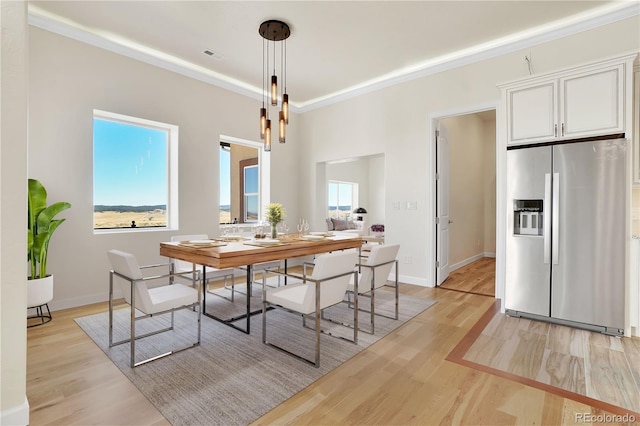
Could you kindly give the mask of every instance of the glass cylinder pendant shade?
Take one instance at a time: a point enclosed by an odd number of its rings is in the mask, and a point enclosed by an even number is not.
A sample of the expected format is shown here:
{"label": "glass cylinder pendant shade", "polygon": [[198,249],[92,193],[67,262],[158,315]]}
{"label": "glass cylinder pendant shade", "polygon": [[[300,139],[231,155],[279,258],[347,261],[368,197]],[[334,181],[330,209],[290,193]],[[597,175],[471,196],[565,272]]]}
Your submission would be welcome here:
{"label": "glass cylinder pendant shade", "polygon": [[276,75],[272,75],[271,80],[271,105],[276,106],[278,102],[277,95],[277,77]]}
{"label": "glass cylinder pendant shade", "polygon": [[289,115],[288,98],[288,94],[284,93],[286,94],[283,94],[282,103],[282,112],[284,116],[284,120],[285,124],[288,124],[289,120]]}
{"label": "glass cylinder pendant shade", "polygon": [[264,136],[266,125],[266,108],[261,108],[260,111],[260,138],[264,140]]}
{"label": "glass cylinder pendant shade", "polygon": [[264,150],[267,151],[271,151],[271,120],[266,120],[266,124],[264,136]]}
{"label": "glass cylinder pendant shade", "polygon": [[280,110],[279,115],[279,142],[281,143],[285,143],[285,136],[286,138],[285,132],[286,126],[284,116],[284,112]]}

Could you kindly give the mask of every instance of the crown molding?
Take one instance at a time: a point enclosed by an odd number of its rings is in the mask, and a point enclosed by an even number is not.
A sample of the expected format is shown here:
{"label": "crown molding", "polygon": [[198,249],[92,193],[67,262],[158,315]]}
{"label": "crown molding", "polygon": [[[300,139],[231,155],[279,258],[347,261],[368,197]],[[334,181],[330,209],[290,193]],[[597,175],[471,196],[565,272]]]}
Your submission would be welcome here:
{"label": "crown molding", "polygon": [[581,32],[609,24],[635,16],[640,15],[640,2],[633,1],[629,2],[618,2],[611,6],[597,9],[588,13],[579,14],[561,21],[557,21],[469,48],[438,57],[420,64],[393,72],[340,91],[299,104],[301,113],[320,108],[384,88],[485,60],[511,53]]}
{"label": "crown molding", "polygon": [[[489,42],[441,56],[419,64],[392,72],[337,92],[303,102],[290,102],[291,112],[302,113],[320,108],[388,87],[524,49],[635,16],[640,15],[640,1],[621,1],[561,20],[556,21]],[[261,89],[241,81],[162,52],[113,35],[91,29],[56,15],[51,14],[32,4],[28,6],[28,24],[33,26],[119,54],[210,84],[223,88],[259,101],[262,99]]]}
{"label": "crown molding", "polygon": [[92,29],[45,11],[30,3],[28,9],[28,24],[35,27],[61,35],[78,41],[174,72],[253,98],[260,101],[262,98],[261,89],[241,81],[154,49],[149,48],[126,39]]}

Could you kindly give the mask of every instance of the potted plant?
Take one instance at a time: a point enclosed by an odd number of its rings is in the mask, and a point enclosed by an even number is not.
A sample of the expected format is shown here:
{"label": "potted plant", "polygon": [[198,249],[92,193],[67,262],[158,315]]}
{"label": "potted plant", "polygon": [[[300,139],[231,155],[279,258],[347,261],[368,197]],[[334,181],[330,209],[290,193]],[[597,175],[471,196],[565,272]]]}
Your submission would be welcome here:
{"label": "potted plant", "polygon": [[53,276],[47,273],[47,261],[49,242],[54,232],[66,219],[53,219],[57,214],[71,207],[69,202],[57,202],[47,207],[47,192],[43,185],[36,179],[28,179],[28,256],[30,271],[27,283],[28,287],[27,308],[37,308],[36,318],[41,318],[44,324],[46,318],[51,319],[51,315],[43,315],[42,306],[47,304],[53,297]]}
{"label": "potted plant", "polygon": [[374,224],[370,226],[371,231],[371,235],[377,237],[384,237],[384,230],[385,232],[384,224]]}
{"label": "potted plant", "polygon": [[266,208],[266,212],[265,216],[267,221],[271,224],[271,238],[277,238],[277,225],[284,220],[285,215],[285,211],[282,205],[278,203],[270,203]]}

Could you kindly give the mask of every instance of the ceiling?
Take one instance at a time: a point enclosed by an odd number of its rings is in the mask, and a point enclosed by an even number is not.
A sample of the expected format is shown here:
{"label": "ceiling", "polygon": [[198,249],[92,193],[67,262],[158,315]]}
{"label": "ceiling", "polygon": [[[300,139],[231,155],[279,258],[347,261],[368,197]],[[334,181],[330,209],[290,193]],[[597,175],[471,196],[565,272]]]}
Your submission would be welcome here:
{"label": "ceiling", "polygon": [[[535,43],[535,37],[608,14],[614,16],[634,5],[636,15],[639,2],[587,1],[566,1],[206,1],[29,1],[30,24],[59,32],[108,48],[141,59],[149,58],[169,64],[168,68],[190,69],[192,74],[207,75],[213,82],[258,98],[262,79],[262,39],[258,33],[259,24],[266,19],[282,19],[290,25],[292,34],[287,41],[287,84],[292,106],[302,108],[427,69],[443,63],[505,46],[528,47],[521,41],[528,39]],[[216,53],[213,57],[203,54],[206,48]]]}

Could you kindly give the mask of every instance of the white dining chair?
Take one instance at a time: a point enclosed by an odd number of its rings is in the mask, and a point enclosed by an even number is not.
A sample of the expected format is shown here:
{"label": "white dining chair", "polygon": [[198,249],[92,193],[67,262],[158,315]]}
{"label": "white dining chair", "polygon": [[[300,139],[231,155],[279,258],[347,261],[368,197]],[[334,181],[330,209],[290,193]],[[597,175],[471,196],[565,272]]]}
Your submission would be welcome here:
{"label": "white dining chair", "polygon": [[[263,300],[262,342],[317,367],[320,365],[320,349],[321,319],[322,311],[329,307],[343,302],[350,280],[354,278],[354,288],[357,288],[357,277],[355,269],[358,256],[354,251],[341,251],[322,254],[316,257],[313,271],[310,276],[293,274],[279,274],[302,281],[275,288],[267,289],[264,284],[262,294]],[[279,308],[291,312],[301,314],[303,318],[303,326],[307,325],[304,318],[313,314],[315,335],[315,353],[313,361],[274,344],[267,340],[267,314],[271,308]],[[358,309],[354,309],[354,317],[353,340],[339,337],[357,344],[357,321]]]}
{"label": "white dining chair", "polygon": [[[140,266],[135,256],[129,253],[118,250],[111,250],[107,253],[112,268],[109,274],[109,347],[130,343],[130,364],[132,368],[174,353],[199,345],[201,333],[201,321],[200,292],[198,286],[198,279],[193,278],[194,287],[185,285],[172,281],[177,276],[188,277],[191,271],[178,274],[171,272],[171,263]],[[174,329],[174,314],[177,310],[186,309],[195,309],[197,306],[197,341],[180,348],[136,362],[136,340]],[[130,334],[128,338],[115,342],[113,340],[113,309],[115,305],[113,297],[114,291],[114,278],[119,282],[125,302],[130,305]],[[171,323],[169,327],[145,333],[140,335],[136,334],[136,322],[167,313],[171,313]],[[159,275],[144,277],[141,269],[156,268],[167,267],[170,273]],[[136,311],[140,312],[144,315],[136,315]]]}
{"label": "white dining chair", "polygon": [[[234,268],[217,269],[217,268],[206,266],[205,269],[205,277],[206,282],[202,284],[207,292],[223,298],[232,302],[234,301],[235,291],[235,279]],[[172,242],[186,242],[191,241],[206,240],[210,239],[207,234],[191,234],[189,235],[178,235],[170,237]],[[224,288],[229,289],[231,293],[230,297],[227,297],[219,292],[209,291],[207,285],[209,282],[223,278]],[[193,271],[197,269],[197,265],[177,259],[170,258],[170,260],[174,265],[174,270],[177,272]],[[228,287],[228,279],[232,286]]]}
{"label": "white dining chair", "polygon": [[[371,334],[375,334],[375,316],[377,315],[397,320],[399,313],[398,272],[398,263],[396,258],[400,247],[397,243],[390,245],[374,245],[364,263],[358,263],[358,290],[355,289],[355,281],[352,281],[349,285],[347,293],[347,302],[351,305],[350,295],[354,295],[354,302],[359,296],[368,297],[370,300],[370,310],[359,309],[362,311],[370,313],[370,331],[360,330]],[[395,316],[392,317],[375,312],[375,290],[385,286],[393,287],[395,291]],[[388,278],[394,265],[395,265],[395,278],[392,285],[389,284]]]}

